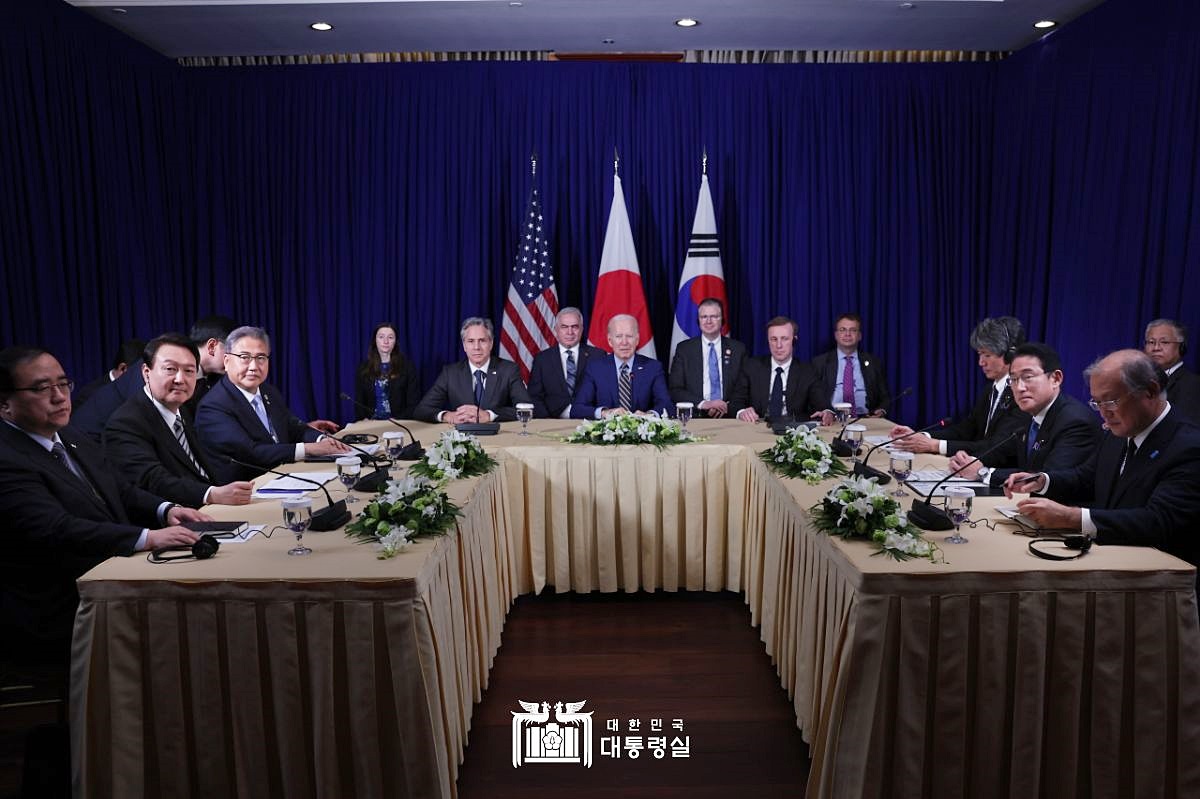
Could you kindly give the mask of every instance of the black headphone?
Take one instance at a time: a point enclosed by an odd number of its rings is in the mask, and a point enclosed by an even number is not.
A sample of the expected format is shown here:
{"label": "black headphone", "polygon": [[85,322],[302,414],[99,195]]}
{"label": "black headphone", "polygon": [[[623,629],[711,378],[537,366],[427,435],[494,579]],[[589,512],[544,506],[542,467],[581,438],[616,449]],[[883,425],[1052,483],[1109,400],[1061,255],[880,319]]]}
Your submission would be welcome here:
{"label": "black headphone", "polygon": [[[147,559],[153,563],[165,563],[175,561],[208,559],[214,556],[220,548],[220,543],[212,534],[203,534],[192,545],[181,545],[164,547],[152,550],[148,555]],[[185,552],[188,554],[167,555],[163,553]]]}
{"label": "black headphone", "polygon": [[[1030,552],[1040,558],[1051,560],[1062,561],[1077,559],[1088,553],[1094,540],[1086,535],[1065,535],[1060,537],[1037,538],[1029,542],[1028,547]],[[1063,545],[1067,549],[1077,551],[1072,555],[1060,555],[1040,549],[1034,545],[1043,543],[1054,543]]]}

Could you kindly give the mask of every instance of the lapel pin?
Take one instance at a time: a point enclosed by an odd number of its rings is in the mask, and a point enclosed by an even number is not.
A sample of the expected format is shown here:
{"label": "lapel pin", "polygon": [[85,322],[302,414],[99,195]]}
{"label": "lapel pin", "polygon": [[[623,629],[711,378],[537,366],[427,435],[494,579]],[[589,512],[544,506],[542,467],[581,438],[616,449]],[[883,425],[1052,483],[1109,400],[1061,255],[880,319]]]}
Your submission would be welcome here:
{"label": "lapel pin", "polygon": [[1153,459],[1157,458],[1159,454],[1159,450],[1154,450],[1154,451],[1150,453],[1149,458]]}

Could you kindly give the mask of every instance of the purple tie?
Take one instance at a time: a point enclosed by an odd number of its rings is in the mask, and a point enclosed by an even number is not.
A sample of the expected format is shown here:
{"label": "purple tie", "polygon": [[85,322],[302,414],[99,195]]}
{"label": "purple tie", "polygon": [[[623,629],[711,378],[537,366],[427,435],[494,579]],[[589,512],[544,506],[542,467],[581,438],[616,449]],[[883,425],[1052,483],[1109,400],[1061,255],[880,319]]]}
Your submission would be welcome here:
{"label": "purple tie", "polygon": [[854,369],[853,364],[853,356],[845,356],[845,364],[842,377],[843,395],[842,401],[849,404],[854,408],[855,402]]}

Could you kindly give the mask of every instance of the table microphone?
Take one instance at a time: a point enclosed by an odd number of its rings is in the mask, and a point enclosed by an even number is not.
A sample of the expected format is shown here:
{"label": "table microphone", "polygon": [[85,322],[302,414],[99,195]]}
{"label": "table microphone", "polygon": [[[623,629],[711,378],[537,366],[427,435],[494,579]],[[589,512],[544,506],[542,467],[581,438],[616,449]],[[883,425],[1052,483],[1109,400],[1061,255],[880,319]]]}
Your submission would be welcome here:
{"label": "table microphone", "polygon": [[914,435],[928,432],[936,428],[943,427],[950,422],[950,418],[943,418],[925,428],[907,433],[884,441],[872,446],[867,452],[861,461],[856,461],[853,468],[853,475],[877,479],[878,484],[883,485],[889,483],[891,478],[889,474],[869,466],[867,462],[872,453],[879,448]]}
{"label": "table microphone", "polygon": [[939,531],[953,529],[954,525],[948,514],[943,509],[932,506],[931,501],[937,490],[952,477],[961,472],[969,466],[980,461],[982,457],[989,454],[1025,431],[1015,430],[1007,436],[986,449],[978,455],[951,472],[936,483],[924,499],[914,499],[907,519],[918,527],[927,530]]}
{"label": "table microphone", "polygon": [[[424,450],[421,446],[420,441],[416,439],[411,430],[395,419],[390,417],[385,420],[409,434],[411,443],[402,448],[397,460],[413,461],[418,460],[424,455]],[[339,396],[342,400],[351,402],[358,410],[367,412],[367,418],[371,418],[374,413],[373,409],[359,402],[345,392],[341,392]]]}
{"label": "table microphone", "polygon": [[[831,447],[834,454],[843,457],[850,457],[854,455],[856,450],[842,438],[846,428],[850,424],[857,422],[872,414],[868,412],[856,416],[846,422],[831,442]],[[910,385],[892,398],[882,408],[888,408],[900,399],[912,393],[913,389]]]}
{"label": "table microphone", "polygon": [[300,474],[294,473],[286,473],[273,469],[265,468],[258,464],[249,463],[227,456],[226,462],[274,474],[280,476],[293,478],[316,486],[323,491],[327,499],[327,507],[313,512],[309,529],[318,532],[328,531],[338,529],[351,520],[351,514],[347,507],[345,500],[334,502],[330,493],[323,483],[304,477]]}

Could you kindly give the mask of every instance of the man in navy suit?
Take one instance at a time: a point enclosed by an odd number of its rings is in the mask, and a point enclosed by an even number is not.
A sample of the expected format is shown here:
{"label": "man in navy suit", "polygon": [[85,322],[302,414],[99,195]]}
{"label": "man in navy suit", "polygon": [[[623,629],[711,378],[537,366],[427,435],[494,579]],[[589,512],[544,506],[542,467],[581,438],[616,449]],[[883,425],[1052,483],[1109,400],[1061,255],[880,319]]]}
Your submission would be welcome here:
{"label": "man in navy suit", "polygon": [[1092,454],[1100,438],[1099,422],[1085,405],[1061,390],[1063,374],[1058,354],[1045,344],[1030,342],[1015,348],[1010,369],[1010,379],[1016,403],[1029,416],[1028,427],[1007,443],[983,457],[983,465],[969,463],[976,458],[966,451],[958,451],[948,464],[951,470],[967,465],[959,475],[967,479],[978,479],[996,487],[1001,486],[1014,471],[1045,471],[1070,468],[1087,461]]}
{"label": "man in navy suit", "polygon": [[662,365],[658,361],[635,353],[639,340],[639,326],[636,318],[627,314],[618,314],[611,318],[607,327],[607,339],[614,353],[590,359],[571,410],[571,418],[597,419],[629,413],[657,412],[661,416],[669,416],[672,405]]}
{"label": "man in navy suit", "polygon": [[717,298],[706,298],[699,304],[697,314],[701,334],[679,343],[672,360],[668,382],[669,391],[674,402],[692,402],[697,411],[714,418],[723,417],[730,413],[729,402],[740,379],[747,348],[741,342],[721,334],[724,323],[723,303]]}
{"label": "man in navy suit", "polygon": [[187,406],[199,380],[199,357],[197,349],[190,339],[176,334],[164,334],[146,344],[143,359],[143,389],[130,397],[110,418],[104,432],[104,446],[110,462],[132,482],[142,488],[179,504],[197,508],[207,504],[243,505],[250,503],[253,483],[241,481],[220,485],[214,484],[214,468],[203,453],[197,439],[192,415]]}
{"label": "man in navy suit", "polygon": [[560,310],[555,318],[554,333],[557,344],[538,353],[533,360],[530,375],[528,391],[533,403],[535,416],[539,418],[570,418],[570,407],[580,383],[580,378],[589,359],[604,355],[603,351],[596,347],[581,343],[582,331],[582,313],[578,308],[567,307]]}
{"label": "man in navy suit", "polygon": [[881,363],[875,356],[857,348],[862,339],[862,323],[859,315],[850,313],[839,316],[835,323],[835,349],[814,357],[812,364],[821,382],[822,393],[828,403],[850,402],[853,414],[869,414],[878,417],[884,416],[891,401],[891,395]]}
{"label": "man in navy suit", "polygon": [[[1085,370],[1094,407],[1099,410],[1108,430],[1090,458],[1073,468],[1048,470],[1023,488],[1037,495],[1018,502],[1019,511],[1043,527],[1081,531],[1100,544],[1154,546],[1194,564],[1200,564],[1200,489],[1200,428],[1193,427],[1167,399],[1165,373],[1145,354],[1135,350],[1120,350],[1101,359]],[[1011,475],[1005,488],[1010,497],[1015,482],[1034,475],[1024,472]]]}
{"label": "man in navy suit", "polygon": [[5,544],[0,551],[0,639],[11,657],[60,665],[66,664],[77,603],[76,579],[110,556],[174,545],[191,545],[198,537],[181,523],[208,520],[202,513],[167,502],[125,481],[107,462],[101,449],[89,439],[68,427],[72,409],[70,393],[73,385],[54,355],[40,348],[11,347],[0,352],[0,537]]}
{"label": "man in navy suit", "polygon": [[470,316],[460,328],[460,337],[467,360],[444,366],[435,382],[414,408],[413,415],[416,420],[431,422],[445,422],[451,424],[516,420],[515,404],[532,402],[516,365],[509,361],[491,357],[494,339],[494,328],[490,319]]}
{"label": "man in navy suit", "polygon": [[[260,328],[245,326],[234,330],[226,340],[224,356],[225,377],[205,395],[197,411],[196,424],[202,448],[212,466],[214,481],[219,484],[252,479],[281,464],[302,460],[306,457],[336,455],[350,452],[350,448],[335,438],[321,436],[322,432],[331,434],[337,431],[337,425],[327,420],[315,420],[306,426],[291,412],[278,389],[264,382],[269,372],[270,342],[267,333]],[[256,468],[232,463],[230,458],[254,464]]]}

